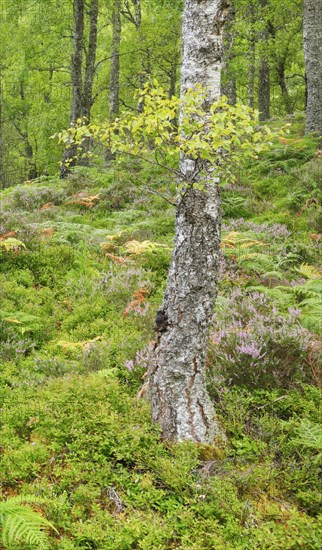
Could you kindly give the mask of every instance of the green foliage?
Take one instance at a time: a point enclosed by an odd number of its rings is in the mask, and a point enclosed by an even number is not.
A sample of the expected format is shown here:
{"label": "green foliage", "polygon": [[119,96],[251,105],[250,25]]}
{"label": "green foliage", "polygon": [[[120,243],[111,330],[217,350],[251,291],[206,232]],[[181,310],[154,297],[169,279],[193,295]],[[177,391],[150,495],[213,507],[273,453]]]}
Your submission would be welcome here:
{"label": "green foliage", "polygon": [[[212,327],[211,338],[221,328],[227,332],[220,344],[213,340],[208,359],[209,388],[229,439],[228,449],[165,443],[151,423],[149,409],[141,395],[154,344],[154,316],[162,298],[170,258],[174,229],[174,208],[160,194],[174,203],[175,186],[166,170],[142,161],[122,159],[107,169],[77,167],[63,183],[54,178],[2,192],[1,235],[14,231],[27,249],[1,253],[0,272],[0,351],[1,449],[0,478],[4,499],[26,494],[41,495],[46,507],[46,517],[58,528],[58,537],[49,527],[49,547],[70,550],[76,548],[177,548],[247,550],[278,548],[317,550],[321,544],[319,479],[320,439],[319,341],[316,335],[319,323],[321,280],[318,276],[320,240],[315,206],[285,206],[280,210],[279,202],[306,180],[318,182],[318,159],[312,160],[313,145],[306,140],[301,144],[275,145],[282,161],[295,167],[287,174],[268,167],[262,174],[267,151],[237,171],[235,181],[224,186],[223,254],[216,315],[226,323]],[[245,352],[258,353],[254,348],[235,349],[244,342],[264,346],[266,354],[260,361]],[[100,200],[92,208],[67,201],[100,194]],[[53,206],[41,209],[51,194]],[[29,548],[26,540],[10,547]],[[239,313],[237,328],[230,321]],[[312,193],[313,182],[304,193]],[[33,510],[42,511],[41,502]],[[55,203],[54,189],[60,194]]]}
{"label": "green foliage", "polygon": [[16,251],[26,248],[25,244],[21,241],[17,239],[9,237],[1,241],[0,242],[0,249],[2,249],[7,252]]}
{"label": "green foliage", "polygon": [[308,421],[303,421],[296,431],[296,435],[295,442],[305,448],[309,448],[318,451],[320,451],[316,458],[318,462],[322,457],[322,431],[321,426],[313,423],[307,420]]}
{"label": "green foliage", "polygon": [[39,548],[40,550],[49,548],[49,541],[44,529],[54,529],[53,525],[45,518],[32,509],[30,505],[38,506],[39,507],[46,503],[46,500],[36,496],[30,495],[11,497],[5,501],[0,502],[0,512],[1,540],[5,548],[9,548],[18,543]]}
{"label": "green foliage", "polygon": [[[212,166],[212,177],[225,180],[234,178],[234,168],[252,159],[257,158],[258,154],[271,146],[274,135],[268,126],[260,127],[254,112],[243,104],[230,105],[224,96],[212,105],[209,112],[205,108],[206,93],[200,85],[193,90],[188,90],[183,100],[180,100],[173,95],[170,99],[155,80],[153,86],[147,85],[139,94],[139,101],[145,104],[142,113],[135,114],[131,111],[106,126],[84,124],[80,119],[78,125],[58,134],[59,143],[74,143],[79,146],[86,140],[93,139],[108,147],[111,153],[133,156],[160,166],[179,177],[183,186],[187,183],[184,174],[180,174],[171,161],[174,156],[177,162],[179,155],[191,160],[205,162]],[[183,113],[179,129],[176,121],[180,110]],[[207,169],[205,164],[201,170],[201,175],[206,176]],[[204,187],[204,181],[199,176],[198,186]],[[151,149],[154,157],[151,161]]]}

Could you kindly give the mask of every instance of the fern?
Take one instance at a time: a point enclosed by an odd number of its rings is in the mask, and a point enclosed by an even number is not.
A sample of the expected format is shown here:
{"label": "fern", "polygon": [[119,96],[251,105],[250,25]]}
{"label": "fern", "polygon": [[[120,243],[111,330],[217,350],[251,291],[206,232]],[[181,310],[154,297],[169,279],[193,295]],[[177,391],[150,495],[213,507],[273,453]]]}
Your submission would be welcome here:
{"label": "fern", "polygon": [[309,279],[321,279],[322,277],[321,273],[319,272],[317,268],[311,265],[305,264],[307,263],[302,263],[301,266],[297,270],[299,273]]}
{"label": "fern", "polygon": [[304,326],[310,330],[320,333],[321,331],[321,325],[322,303],[322,299],[315,296],[304,300],[300,303],[301,311],[301,320]]}
{"label": "fern", "polygon": [[270,256],[262,253],[257,253],[253,252],[255,253],[251,253],[240,255],[238,259],[239,263],[243,265],[247,269],[259,274],[262,274],[267,272],[276,271],[274,259]]}
{"label": "fern", "polygon": [[83,350],[87,350],[94,344],[98,341],[102,340],[103,338],[102,336],[98,336],[90,340],[78,342],[71,342],[62,340],[58,341],[56,345],[61,347],[62,348],[64,352],[73,351],[80,349]]}
{"label": "fern", "polygon": [[319,425],[314,423],[309,420],[304,420],[296,430],[296,436],[292,441],[306,448],[310,448],[319,452],[316,458],[317,461],[321,460],[322,456],[322,427]]}
{"label": "fern", "polygon": [[248,236],[240,232],[232,231],[222,238],[221,247],[231,249],[247,248],[251,248],[255,246],[265,247],[270,245],[268,244]]}
{"label": "fern", "polygon": [[15,238],[11,237],[9,237],[4,240],[0,240],[0,250],[3,249],[7,252],[15,251],[16,252],[26,248],[25,244],[21,241]]}
{"label": "fern", "polygon": [[145,253],[148,252],[152,252],[156,250],[161,248],[169,250],[169,249],[166,245],[155,242],[153,242],[146,240],[141,242],[134,240],[130,241],[128,241],[124,246],[128,254],[140,255]]}
{"label": "fern", "polygon": [[5,548],[9,548],[16,543],[22,543],[33,546],[40,550],[49,548],[47,535],[44,529],[48,528],[56,530],[51,523],[28,505],[42,505],[45,501],[39,497],[28,495],[26,496],[20,496],[12,497],[0,503],[0,514],[1,536],[1,541]]}
{"label": "fern", "polygon": [[38,329],[42,325],[42,320],[37,316],[31,315],[21,311],[9,312],[0,309],[0,320],[10,324],[18,327],[22,335],[27,332],[31,332]]}

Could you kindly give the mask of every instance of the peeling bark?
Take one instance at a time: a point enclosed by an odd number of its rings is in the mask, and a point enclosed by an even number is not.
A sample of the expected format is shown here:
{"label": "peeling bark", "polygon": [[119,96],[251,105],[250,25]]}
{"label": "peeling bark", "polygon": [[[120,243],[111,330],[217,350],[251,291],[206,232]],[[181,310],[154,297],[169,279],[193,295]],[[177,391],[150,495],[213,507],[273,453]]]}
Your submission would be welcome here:
{"label": "peeling bark", "polygon": [[[186,182],[178,200],[174,249],[163,302],[156,319],[157,338],[155,345],[155,360],[149,371],[149,392],[153,420],[160,424],[164,436],[169,439],[184,440],[188,439],[202,443],[212,443],[216,437],[223,442],[225,438],[206,388],[206,350],[216,291],[220,253],[220,201],[218,183],[214,178],[211,166],[205,161],[199,164],[187,158],[181,158],[180,169]],[[220,78],[222,47],[222,26],[227,13],[227,3],[217,0],[185,0],[183,19],[183,57],[181,73],[181,97],[199,82],[208,92],[207,101],[209,105],[220,96]],[[202,182],[204,190],[197,190],[193,184]],[[205,175],[202,180],[198,175],[201,169]]]}
{"label": "peeling bark", "polygon": [[307,83],[307,97],[306,120],[306,133],[315,132],[322,137],[322,0],[304,0],[303,35],[304,54],[305,60]]}

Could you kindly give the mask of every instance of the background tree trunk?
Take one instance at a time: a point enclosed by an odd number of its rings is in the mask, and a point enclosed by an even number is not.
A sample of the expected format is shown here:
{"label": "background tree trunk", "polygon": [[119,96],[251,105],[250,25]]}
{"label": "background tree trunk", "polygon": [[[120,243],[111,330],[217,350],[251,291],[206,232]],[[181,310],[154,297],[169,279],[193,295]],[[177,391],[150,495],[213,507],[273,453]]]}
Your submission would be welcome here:
{"label": "background tree trunk", "polygon": [[235,105],[237,100],[237,88],[236,77],[232,71],[232,63],[234,59],[234,53],[233,49],[234,41],[234,33],[235,11],[234,7],[232,4],[224,27],[223,36],[223,52],[222,67],[221,90],[221,94],[227,97],[229,104]]}
{"label": "background tree trunk", "polygon": [[[121,0],[114,0],[112,18],[112,42],[111,49],[110,72],[110,89],[109,91],[110,107],[109,117],[112,122],[119,114],[120,101],[119,98],[120,74],[120,53],[121,33],[122,29],[121,22]],[[107,147],[105,157],[106,161],[114,160],[115,156]]]}
{"label": "background tree trunk", "polygon": [[[222,429],[215,415],[214,408],[206,389],[206,352],[210,323],[213,312],[220,255],[220,204],[219,191],[212,174],[212,168],[205,162],[199,167],[207,173],[203,178],[204,191],[194,189],[194,183],[200,182],[194,161],[183,157],[180,162],[180,170],[186,181],[177,205],[175,240],[173,255],[163,302],[156,319],[157,338],[155,346],[155,361],[149,371],[149,391],[153,420],[160,424],[164,436],[169,439],[185,440],[189,439],[196,442],[211,443],[215,437],[224,440]],[[220,94],[220,76],[222,48],[222,25],[227,11],[225,3],[217,0],[185,0],[182,28],[183,44],[183,56],[181,74],[181,97],[199,82],[208,92],[207,103],[211,104]]]}
{"label": "background tree trunk", "polygon": [[90,123],[91,115],[91,109],[93,102],[93,83],[95,70],[95,66],[97,46],[97,33],[98,11],[98,0],[92,0],[90,6],[90,23],[88,45],[86,60],[84,84],[82,114]]}
{"label": "background tree trunk", "polygon": [[250,12],[250,16],[251,32],[249,44],[249,59],[248,82],[248,106],[254,110],[255,104],[255,64],[256,60],[255,39],[255,11],[253,2],[252,1],[249,8]]}
{"label": "background tree trunk", "polygon": [[[261,48],[259,69],[258,82],[258,99],[259,121],[265,121],[270,119],[270,73],[269,62],[267,54],[267,49],[269,33],[266,22],[265,21],[263,30],[261,33]],[[267,0],[260,0],[260,6],[262,9],[264,20],[266,15]]]}
{"label": "background tree trunk", "polygon": [[318,136],[322,136],[322,0],[304,0],[303,37],[304,52],[307,80],[307,98],[306,121],[306,132],[317,132]]}
{"label": "background tree trunk", "polygon": [[119,115],[119,90],[120,68],[120,62],[119,53],[121,38],[121,0],[114,0],[112,25],[113,27],[112,36],[112,43],[110,67],[110,119],[113,120]]}
{"label": "background tree trunk", "polygon": [[2,189],[5,185],[4,162],[3,133],[3,96],[2,79],[1,68],[0,71],[0,189]]}
{"label": "background tree trunk", "polygon": [[[121,12],[136,28],[138,43],[139,52],[140,68],[138,74],[138,86],[140,90],[143,89],[146,78],[146,72],[144,68],[144,59],[142,45],[144,38],[141,33],[142,21],[142,13],[141,0],[123,0],[123,8]],[[141,100],[138,105],[138,111],[143,113],[144,105]]]}
{"label": "background tree trunk", "polygon": [[[83,96],[82,117],[83,115],[89,124],[91,120],[91,111],[93,103],[93,85],[95,70],[95,66],[97,47],[97,34],[98,12],[98,0],[91,0],[89,15],[90,20],[89,25],[89,32],[88,45],[86,57],[85,74],[83,92]],[[82,164],[88,165],[88,156],[85,154],[89,152],[90,140],[86,139],[83,143],[83,151],[86,156],[82,161]]]}
{"label": "background tree trunk", "polygon": [[285,108],[287,114],[293,114],[293,108],[292,103],[287,86],[286,82],[285,73],[285,62],[284,60],[280,60],[277,65],[276,69],[277,71],[278,81],[283,99]]}
{"label": "background tree trunk", "polygon": [[[70,118],[70,126],[75,126],[76,122],[82,115],[82,107],[83,103],[82,98],[82,66],[84,39],[84,0],[74,0],[74,22],[73,45],[73,51],[71,67],[72,92],[72,96]],[[75,165],[76,150],[76,146],[73,145],[65,148],[63,155],[60,177],[63,178],[67,176],[70,166]]]}

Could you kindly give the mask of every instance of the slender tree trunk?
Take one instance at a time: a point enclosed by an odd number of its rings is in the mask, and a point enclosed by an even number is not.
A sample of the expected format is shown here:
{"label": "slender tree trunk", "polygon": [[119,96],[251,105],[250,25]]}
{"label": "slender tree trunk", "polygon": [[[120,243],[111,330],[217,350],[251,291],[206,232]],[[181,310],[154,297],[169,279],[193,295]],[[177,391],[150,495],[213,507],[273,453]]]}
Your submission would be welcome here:
{"label": "slender tree trunk", "polygon": [[120,59],[119,54],[121,39],[121,0],[114,0],[112,23],[113,28],[112,31],[112,46],[111,50],[110,73],[110,119],[113,120],[119,115],[119,92],[120,70]]}
{"label": "slender tree trunk", "polygon": [[[142,17],[141,0],[123,0],[123,8],[120,12],[136,27],[140,64],[140,68],[138,73],[139,87],[140,90],[143,89],[146,78],[146,72],[144,68],[144,64],[142,44],[144,40],[141,31],[142,21]],[[138,105],[138,111],[143,113],[144,105],[141,100]]]}
{"label": "slender tree trunk", "polygon": [[[163,302],[156,319],[157,337],[155,347],[155,361],[149,371],[149,391],[153,420],[159,423],[164,436],[169,439],[186,440],[210,444],[216,438],[224,441],[225,437],[215,414],[214,408],[206,389],[206,350],[216,291],[220,253],[220,202],[218,186],[213,178],[211,166],[204,162],[202,167],[204,191],[195,188],[195,184],[201,181],[196,174],[196,162],[184,157],[180,160],[180,170],[186,182],[178,200],[174,249]],[[199,82],[208,92],[207,105],[211,103],[220,96],[220,76],[222,48],[222,26],[226,10],[224,2],[216,0],[185,0],[183,18],[183,56],[181,74],[181,97]]]}
{"label": "slender tree trunk", "polygon": [[[23,140],[24,144],[26,173],[27,179],[30,180],[35,179],[38,175],[36,161],[34,157],[34,152],[30,141],[28,127],[26,122],[25,128],[21,129],[17,124],[15,126]],[[22,103],[22,107],[23,121],[27,121],[27,110],[25,100],[25,89],[24,82],[23,79],[20,83],[20,98]]]}
{"label": "slender tree trunk", "polygon": [[[135,10],[135,24],[138,36],[138,43],[141,44],[143,40],[141,29],[142,23],[142,17],[141,0],[132,0]],[[140,56],[140,68],[138,78],[139,76],[139,89],[142,90],[144,86],[146,79],[146,72],[144,68],[143,52],[141,49]],[[144,104],[141,100],[138,105],[138,112],[142,112],[144,108]]]}
{"label": "slender tree trunk", "polygon": [[307,80],[307,98],[306,121],[306,133],[315,132],[322,137],[322,0],[304,0],[303,37],[304,52]]}
{"label": "slender tree trunk", "polygon": [[170,100],[176,94],[177,76],[177,69],[178,63],[177,59],[174,59],[173,64],[172,64],[169,76],[169,91],[168,96]]}
{"label": "slender tree trunk", "polygon": [[[92,0],[90,5],[89,18],[89,30],[88,45],[86,57],[85,74],[83,90],[83,96],[82,115],[89,124],[91,120],[91,111],[93,103],[93,85],[95,70],[95,66],[97,47],[97,35],[98,13],[98,0]],[[85,139],[82,146],[84,157],[81,164],[88,165],[88,153],[90,145],[90,139]]]}
{"label": "slender tree trunk", "polygon": [[88,45],[86,60],[84,84],[82,113],[89,123],[90,122],[91,116],[91,109],[93,102],[93,83],[95,70],[95,66],[97,47],[97,33],[98,11],[98,0],[92,0],[90,6],[90,23]]}
{"label": "slender tree trunk", "polygon": [[[111,122],[119,115],[120,102],[119,98],[120,76],[120,49],[122,25],[121,24],[121,0],[114,0],[112,16],[112,42],[111,49],[110,72],[110,88],[109,92],[110,106],[110,112],[109,114]],[[106,161],[110,161],[114,159],[115,155],[111,153],[110,149],[107,148],[105,154]]]}
{"label": "slender tree trunk", "polygon": [[[82,68],[84,37],[84,0],[74,0],[74,22],[73,45],[73,50],[71,66],[72,94],[70,117],[70,126],[75,126],[78,120],[82,115],[82,107],[83,103],[82,99]],[[66,177],[71,166],[75,165],[77,149],[75,145],[69,145],[64,150],[60,175],[61,178]]]}
{"label": "slender tree trunk", "polygon": [[284,60],[280,60],[277,65],[276,69],[277,71],[278,81],[281,91],[284,104],[285,108],[287,114],[293,114],[293,108],[290,96],[288,90],[285,77],[285,64]]}
{"label": "slender tree trunk", "polygon": [[223,52],[222,69],[221,90],[221,94],[227,97],[229,104],[235,105],[237,100],[237,87],[236,78],[232,71],[231,65],[234,59],[233,45],[234,43],[234,34],[233,34],[235,18],[235,10],[233,5],[229,10],[229,14],[225,24],[223,34]]}
{"label": "slender tree trunk", "polygon": [[34,159],[33,149],[29,139],[27,131],[25,134],[25,155],[27,166],[27,177],[29,181],[38,177],[37,165]]}
{"label": "slender tree trunk", "polygon": [[[135,12],[135,26],[138,34],[139,40],[140,43],[141,41],[141,33],[142,19],[141,0],[132,0],[134,6]],[[142,89],[144,85],[145,75],[144,66],[142,56],[142,52],[141,54],[141,68],[139,74],[139,88]]]}
{"label": "slender tree trunk", "polygon": [[3,140],[3,96],[2,79],[2,75],[0,70],[0,189],[3,188],[5,183],[4,178],[4,162],[3,155],[4,157]]}
{"label": "slender tree trunk", "polygon": [[[266,22],[263,30],[261,33],[261,49],[259,70],[258,81],[258,99],[259,121],[265,121],[270,119],[270,73],[269,62],[267,54],[267,50],[269,34]],[[260,0],[260,6],[265,18],[265,13],[267,5],[267,0]]]}
{"label": "slender tree trunk", "polygon": [[250,17],[251,29],[249,47],[249,59],[248,82],[248,106],[254,110],[255,104],[255,73],[256,53],[255,46],[256,48],[255,37],[255,28],[254,30],[255,22],[255,16],[254,5],[251,1],[250,8]]}

